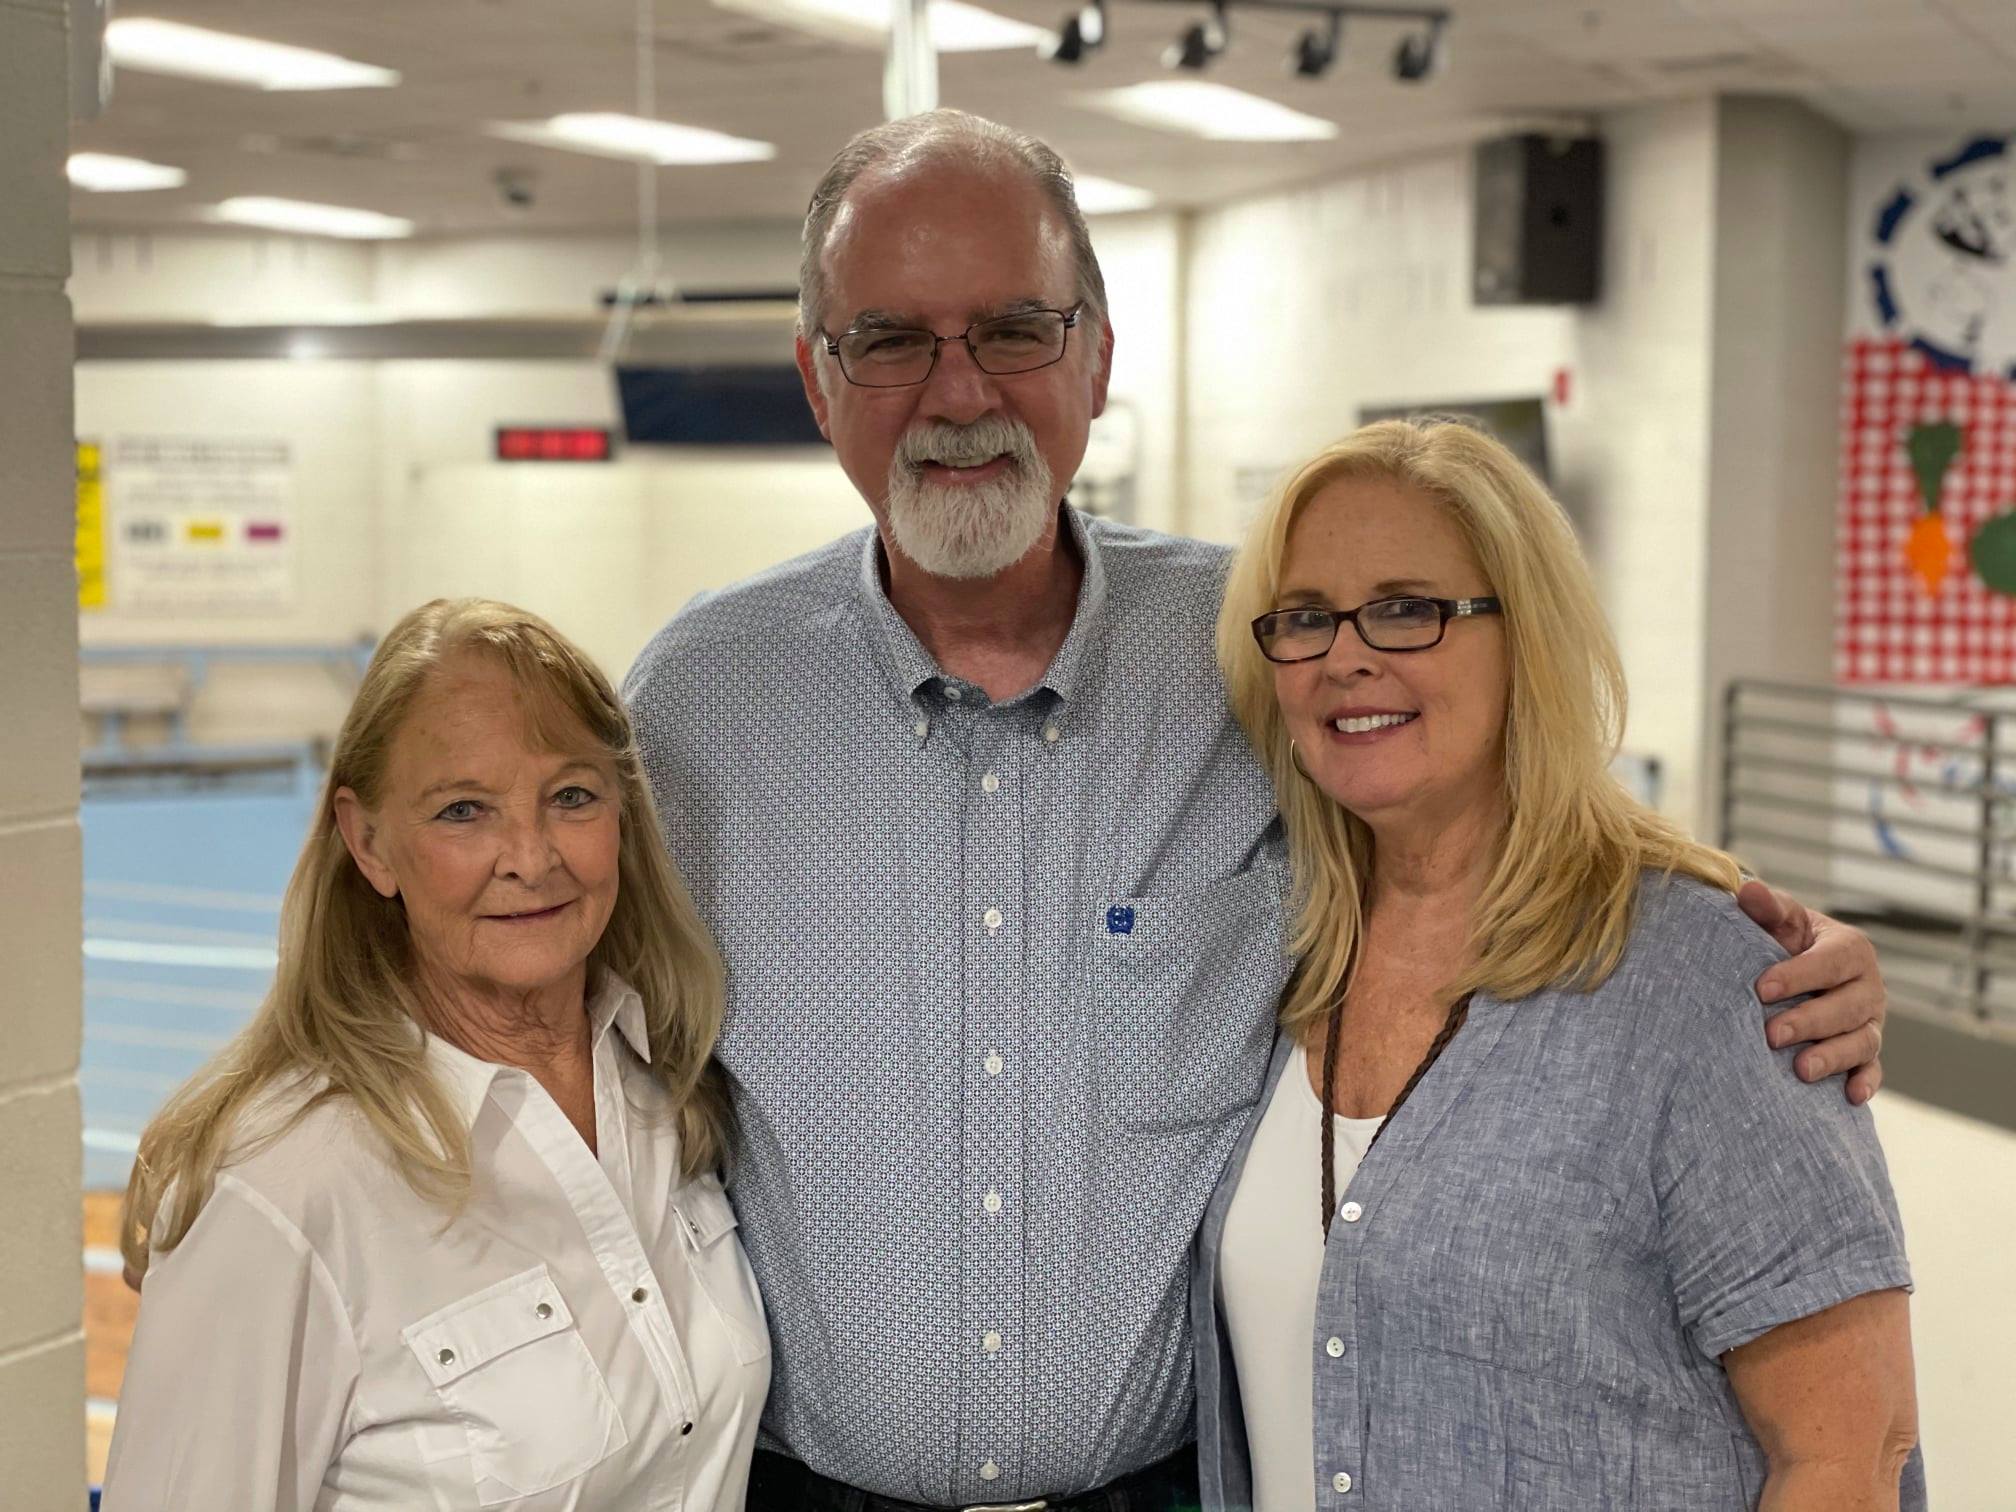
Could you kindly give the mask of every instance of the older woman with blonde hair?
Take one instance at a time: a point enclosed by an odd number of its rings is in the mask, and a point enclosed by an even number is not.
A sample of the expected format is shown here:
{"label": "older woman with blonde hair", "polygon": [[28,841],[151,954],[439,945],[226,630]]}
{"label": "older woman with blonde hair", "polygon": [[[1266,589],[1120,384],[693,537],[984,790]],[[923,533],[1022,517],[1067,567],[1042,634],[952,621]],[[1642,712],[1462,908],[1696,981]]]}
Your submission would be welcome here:
{"label": "older woman with blonde hair", "polygon": [[728,1138],[725,1088],[711,1054],[724,1003],[721,963],[661,843],[627,716],[609,682],[578,649],[533,615],[490,601],[431,602],[399,622],[377,650],[335,745],[325,793],[283,904],[278,974],[255,1020],[148,1128],[128,1191],[123,1249],[145,1286],[109,1464],[105,1507],[126,1509],[740,1508],[769,1369],[765,1321],[717,1173]]}
{"label": "older woman with blonde hair", "polygon": [[1305,465],[1256,523],[1228,585],[1218,643],[1236,711],[1277,784],[1299,896],[1298,953],[1267,1088],[1204,1220],[1193,1292],[1205,1501],[1210,1508],[1690,1509],[1762,1507],[1776,1512],[1921,1507],[1902,1233],[1870,1119],[1829,1084],[1805,1085],[1765,1043],[1752,982],[1783,954],[1737,910],[1738,867],[1632,800],[1606,771],[1624,720],[1624,678],[1588,572],[1563,513],[1503,446],[1464,424],[1389,422],[1368,427]]}

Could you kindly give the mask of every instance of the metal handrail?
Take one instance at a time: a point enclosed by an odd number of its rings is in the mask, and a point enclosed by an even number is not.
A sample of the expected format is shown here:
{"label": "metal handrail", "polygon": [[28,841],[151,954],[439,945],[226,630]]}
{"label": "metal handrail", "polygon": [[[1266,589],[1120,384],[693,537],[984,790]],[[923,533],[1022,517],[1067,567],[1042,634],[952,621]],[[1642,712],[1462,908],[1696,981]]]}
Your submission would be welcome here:
{"label": "metal handrail", "polygon": [[1834,686],[1780,682],[1766,679],[1743,679],[1729,684],[1729,693],[1733,697],[1748,693],[1760,693],[1836,703],[1844,698],[1893,707],[1915,708],[1945,714],[1984,714],[1992,718],[2016,714],[2016,704],[2006,710],[1985,707],[1956,698],[1935,698],[1922,695],[1884,693],[1880,694],[1857,694]]}
{"label": "metal handrail", "polygon": [[[1765,853],[1771,879],[1854,917],[1912,979],[1891,983],[1893,1007],[2016,1044],[2016,792],[2006,788],[2015,702],[2004,708],[1986,698],[1877,694],[1833,687],[1746,680],[1728,685],[1723,700],[1720,803],[1721,843],[1738,854]],[[1889,716],[1920,714],[1979,720],[1979,734],[1965,740],[1897,732]],[[1942,769],[1919,778],[1900,758],[1923,752]],[[1878,752],[1898,753],[1895,770],[1872,770],[1862,762]],[[1930,812],[1894,812],[1921,799]]]}
{"label": "metal handrail", "polygon": [[1822,736],[1832,741],[1846,740],[1869,744],[1881,744],[1922,749],[1937,749],[1978,756],[1986,749],[1985,740],[1966,743],[1936,739],[1909,734],[1871,731],[1846,731],[1827,726],[1801,721],[1744,716],[1742,721],[1744,729],[1786,734]]}
{"label": "metal handrail", "polygon": [[1945,797],[1977,799],[1982,795],[1981,784],[1975,783],[1962,785],[1930,781],[1914,782],[1884,773],[1832,763],[1805,761],[1739,748],[1731,755],[1761,762],[1768,769],[1803,775],[1849,779],[1876,783],[1904,791],[1926,791]]}
{"label": "metal handrail", "polygon": [[[1739,788],[1730,795],[1733,802],[1740,804],[1748,802],[1821,818],[1854,820],[1862,817],[1860,810],[1839,804],[1823,804],[1785,794],[1750,788]],[[1891,829],[1949,839],[1972,841],[1979,835],[1976,827],[1940,824],[1936,821],[1886,816],[1886,825]]]}

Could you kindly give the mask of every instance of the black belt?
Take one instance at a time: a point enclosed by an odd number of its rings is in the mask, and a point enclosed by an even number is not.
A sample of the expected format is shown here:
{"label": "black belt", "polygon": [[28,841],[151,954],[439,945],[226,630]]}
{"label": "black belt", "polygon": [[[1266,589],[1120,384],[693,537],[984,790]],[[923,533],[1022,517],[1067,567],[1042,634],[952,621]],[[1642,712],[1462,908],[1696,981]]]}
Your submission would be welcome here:
{"label": "black belt", "polygon": [[1168,1458],[1090,1491],[1028,1499],[974,1503],[947,1508],[879,1496],[822,1475],[794,1458],[758,1448],[752,1467],[747,1512],[1193,1512],[1201,1505],[1195,1445],[1187,1445]]}

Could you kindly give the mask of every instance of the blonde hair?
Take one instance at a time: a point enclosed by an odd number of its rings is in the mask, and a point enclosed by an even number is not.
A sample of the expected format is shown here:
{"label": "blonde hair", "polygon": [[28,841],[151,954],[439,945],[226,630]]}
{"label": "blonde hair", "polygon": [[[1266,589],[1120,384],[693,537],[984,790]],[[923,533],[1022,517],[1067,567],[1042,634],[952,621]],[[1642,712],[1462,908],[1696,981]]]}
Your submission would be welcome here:
{"label": "blonde hair", "polygon": [[1464,422],[1439,418],[1370,424],[1305,463],[1261,513],[1233,567],[1218,626],[1218,652],[1234,711],[1275,782],[1291,851],[1299,906],[1293,947],[1303,962],[1281,1005],[1283,1027],[1294,1033],[1323,1018],[1347,990],[1360,934],[1374,845],[1369,828],[1298,773],[1275,694],[1273,666],[1259,653],[1249,623],[1276,605],[1287,540],[1298,515],[1317,493],[1341,479],[1378,479],[1409,486],[1436,502],[1459,527],[1502,606],[1509,676],[1503,743],[1505,824],[1471,931],[1469,967],[1446,987],[1452,999],[1474,990],[1513,1000],[1555,983],[1594,988],[1616,968],[1629,938],[1641,871],[1678,872],[1732,892],[1741,880],[1734,860],[1693,840],[1630,796],[1608,773],[1625,723],[1626,693],[1622,667],[1591,577],[1567,518],[1536,478],[1502,444]]}
{"label": "blonde hair", "polygon": [[[337,826],[334,794],[347,786],[370,809],[381,799],[393,739],[436,672],[449,659],[474,654],[502,666],[520,690],[535,737],[554,750],[576,750],[584,733],[615,770],[619,795],[618,893],[609,923],[589,959],[590,990],[613,973],[642,997],[653,1072],[674,1099],[684,1175],[715,1168],[724,1156],[729,1114],[723,1075],[711,1058],[725,1000],[724,967],[661,840],[649,788],[625,709],[608,680],[584,653],[533,614],[492,600],[433,600],[402,618],[377,648],[337,738],[316,817],[284,895],[276,977],[253,1021],[155,1116],[142,1138],[122,1211],[121,1248],[128,1267],[144,1273],[150,1245],[169,1250],[187,1233],[222,1168],[275,1136],[320,1102],[346,1097],[373,1129],[414,1191],[454,1212],[466,1198],[471,1178],[467,1131],[427,1065],[411,941],[402,902],[379,896],[353,862]],[[243,1118],[265,1092],[317,1087],[279,1128],[255,1132]],[[154,1232],[162,1197],[172,1189],[176,1198]]]}

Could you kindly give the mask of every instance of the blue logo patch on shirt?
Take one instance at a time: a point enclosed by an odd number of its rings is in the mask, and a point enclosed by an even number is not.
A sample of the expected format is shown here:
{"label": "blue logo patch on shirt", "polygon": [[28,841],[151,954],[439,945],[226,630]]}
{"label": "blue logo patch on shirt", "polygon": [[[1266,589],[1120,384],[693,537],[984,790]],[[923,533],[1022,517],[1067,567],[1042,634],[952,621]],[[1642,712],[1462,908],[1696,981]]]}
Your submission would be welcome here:
{"label": "blue logo patch on shirt", "polygon": [[1108,909],[1106,916],[1106,925],[1109,933],[1124,935],[1132,933],[1135,922],[1135,911],[1132,907],[1114,906]]}

